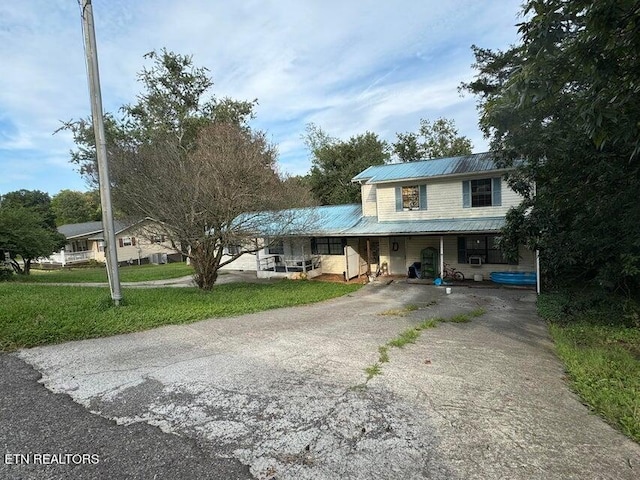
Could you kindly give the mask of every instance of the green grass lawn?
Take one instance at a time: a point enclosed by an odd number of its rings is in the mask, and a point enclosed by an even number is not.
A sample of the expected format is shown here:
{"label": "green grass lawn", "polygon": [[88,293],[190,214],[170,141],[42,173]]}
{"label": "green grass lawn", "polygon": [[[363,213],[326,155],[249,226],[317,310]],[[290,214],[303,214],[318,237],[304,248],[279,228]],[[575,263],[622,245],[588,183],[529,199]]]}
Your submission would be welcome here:
{"label": "green grass lawn", "polygon": [[611,301],[597,305],[590,305],[583,300],[577,301],[569,301],[566,296],[548,294],[541,296],[538,302],[538,310],[542,317],[550,321],[550,331],[555,343],[557,352],[564,363],[573,388],[592,409],[635,441],[640,442],[640,328],[634,325],[633,319],[620,306],[622,302]]}
{"label": "green grass lawn", "polygon": [[11,282],[0,283],[0,351],[10,351],[20,348],[143,330],[167,324],[181,324],[213,317],[233,316],[282,307],[316,302],[343,295],[357,290],[362,285],[303,281],[286,281],[258,284],[235,283],[215,286],[211,293],[189,288],[176,288],[124,289],[124,302],[120,307],[112,306],[108,288],[41,285],[33,285]]}
{"label": "green grass lawn", "polygon": [[[106,267],[92,267],[90,268],[74,268],[62,270],[31,270],[31,274],[26,276],[14,276],[14,279],[20,282],[31,283],[107,283]],[[177,278],[193,274],[193,268],[185,263],[171,263],[162,265],[143,265],[139,266],[135,265],[122,267],[119,268],[121,282],[136,282]]]}

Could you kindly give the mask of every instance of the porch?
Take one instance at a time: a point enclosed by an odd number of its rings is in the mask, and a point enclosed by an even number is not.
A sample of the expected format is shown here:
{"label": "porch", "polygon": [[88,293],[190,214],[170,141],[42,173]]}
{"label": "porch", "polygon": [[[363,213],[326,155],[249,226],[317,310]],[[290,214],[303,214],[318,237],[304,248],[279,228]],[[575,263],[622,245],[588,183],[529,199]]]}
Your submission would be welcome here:
{"label": "porch", "polygon": [[41,263],[58,264],[64,266],[68,264],[80,263],[96,259],[95,252],[91,250],[72,252],[66,252],[64,249],[59,252],[54,253],[50,256],[46,258],[42,258],[37,261]]}
{"label": "porch", "polygon": [[320,275],[322,272],[320,255],[307,254],[299,255],[286,255],[281,254],[277,255],[270,255],[258,257],[257,261],[258,263],[257,278],[299,278],[304,275],[307,278],[313,278]]}

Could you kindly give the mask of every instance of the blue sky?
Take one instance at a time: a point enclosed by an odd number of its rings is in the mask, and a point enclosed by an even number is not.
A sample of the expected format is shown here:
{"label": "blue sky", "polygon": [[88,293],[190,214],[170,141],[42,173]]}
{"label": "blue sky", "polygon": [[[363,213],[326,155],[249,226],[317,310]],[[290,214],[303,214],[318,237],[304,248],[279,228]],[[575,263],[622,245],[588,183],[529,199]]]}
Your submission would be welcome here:
{"label": "blue sky", "polygon": [[[209,67],[215,96],[259,101],[253,126],[266,131],[270,140],[279,146],[281,171],[291,174],[306,174],[310,167],[309,154],[301,139],[307,123],[314,122],[331,135],[343,139],[371,130],[392,143],[397,132],[417,131],[420,119],[453,118],[461,134],[471,138],[476,152],[488,150],[477,125],[478,117],[473,96],[459,94],[458,85],[473,78],[471,45],[502,49],[518,41],[517,28],[520,0],[396,0],[389,2],[362,0],[252,0],[232,2],[217,0],[93,0],[104,111],[115,112],[123,104],[133,102],[141,89],[135,75],[146,64],[143,54],[163,48],[194,56],[195,65]],[[63,189],[86,190],[87,186],[68,159],[74,145],[67,131],[52,135],[63,121],[87,117],[90,111],[78,0],[0,0],[0,194],[20,189],[38,189],[54,194]]]}

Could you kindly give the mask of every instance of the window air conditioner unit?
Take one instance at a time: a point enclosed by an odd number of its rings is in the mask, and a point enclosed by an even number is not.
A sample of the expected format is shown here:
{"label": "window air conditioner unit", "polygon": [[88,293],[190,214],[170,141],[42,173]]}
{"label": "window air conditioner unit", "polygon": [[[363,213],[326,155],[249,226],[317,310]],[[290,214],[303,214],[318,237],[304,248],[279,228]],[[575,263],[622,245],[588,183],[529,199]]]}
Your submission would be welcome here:
{"label": "window air conditioner unit", "polygon": [[468,262],[469,260],[469,265],[474,266],[481,266],[482,264],[482,257],[480,256],[469,256]]}

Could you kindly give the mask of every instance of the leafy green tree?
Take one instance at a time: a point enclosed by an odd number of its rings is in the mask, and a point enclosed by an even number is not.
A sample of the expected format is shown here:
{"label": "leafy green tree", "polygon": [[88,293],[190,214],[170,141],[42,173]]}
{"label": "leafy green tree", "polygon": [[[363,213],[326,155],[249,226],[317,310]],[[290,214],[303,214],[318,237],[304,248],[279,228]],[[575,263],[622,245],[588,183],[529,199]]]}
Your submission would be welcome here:
{"label": "leafy green tree", "polygon": [[81,192],[66,189],[53,196],[51,202],[51,206],[58,226],[67,224],[88,222],[101,220],[101,214],[99,202],[96,206],[96,192]]}
{"label": "leafy green tree", "polygon": [[[64,246],[66,242],[65,237],[56,231],[54,217],[50,207],[50,201],[47,194],[39,191],[20,190],[8,193],[0,198],[0,251],[9,253],[10,263],[16,273],[29,275],[32,261],[38,257],[47,256]],[[17,260],[19,256],[22,260],[22,264]]]}
{"label": "leafy green tree", "polygon": [[[266,140],[262,132],[253,131],[248,124],[256,101],[238,101],[226,98],[220,100],[207,95],[213,84],[207,73],[207,69],[194,66],[191,57],[163,50],[145,55],[153,64],[138,75],[144,89],[135,102],[121,107],[122,120],[108,114],[104,119],[114,206],[125,215],[135,218],[150,217],[156,220],[148,235],[166,235],[178,251],[192,260],[196,282],[201,289],[210,290],[218,278],[218,270],[244,253],[257,251],[263,247],[254,240],[264,222],[274,225],[269,237],[275,241],[281,230],[290,233],[292,222],[291,215],[279,215],[276,211],[301,205],[304,195],[292,192],[292,184],[286,186],[276,169],[277,151]],[[95,145],[90,119],[66,123],[63,127],[71,131],[78,147],[72,154],[72,161],[80,166],[80,171],[91,180],[96,181]],[[267,216],[254,213],[260,211],[272,212]],[[236,221],[243,212],[248,214]]]}
{"label": "leafy green tree", "polygon": [[[108,154],[111,162],[118,162],[116,154],[124,149],[136,149],[143,145],[150,145],[159,138],[162,143],[170,136],[184,153],[195,150],[199,130],[213,122],[232,123],[248,129],[248,121],[254,117],[253,109],[258,101],[237,101],[227,97],[220,99],[207,95],[213,84],[206,68],[194,66],[192,56],[180,54],[163,49],[159,52],[153,51],[146,54],[144,58],[153,62],[151,68],[143,67],[138,76],[144,91],[138,95],[136,103],[123,105],[120,110],[123,117],[119,119],[111,113],[105,113],[105,132]],[[97,186],[97,167],[95,149],[95,138],[90,117],[83,119],[66,122],[60,129],[72,131],[77,148],[72,154],[71,161],[79,166],[80,173]],[[116,205],[126,214],[126,205],[118,205],[118,198],[113,198]]]}
{"label": "leafy green tree", "polygon": [[312,192],[317,201],[323,205],[359,203],[361,199],[360,186],[351,182],[352,178],[369,166],[386,164],[390,157],[388,144],[372,132],[354,136],[348,141],[341,141],[330,137],[320,128],[313,124],[309,124],[304,139],[312,154],[312,165],[309,177]]}
{"label": "leafy green tree", "polygon": [[407,162],[472,154],[472,143],[468,138],[458,135],[458,131],[453,120],[440,118],[432,123],[424,119],[420,119],[420,127],[417,133],[409,132],[396,134],[397,140],[393,145],[393,151],[402,162]]}
{"label": "leafy green tree", "polygon": [[521,42],[504,53],[474,47],[478,73],[474,81],[462,86],[478,96],[481,115],[480,124],[504,164],[519,167],[509,180],[512,187],[524,197],[522,205],[510,212],[501,245],[514,255],[517,242],[541,250],[543,270],[552,281],[578,280],[628,292],[638,292],[640,284],[640,162],[640,91],[638,85],[640,38],[637,30],[640,6],[636,1],[600,0],[596,1],[530,0],[523,7],[524,22],[520,26]]}

